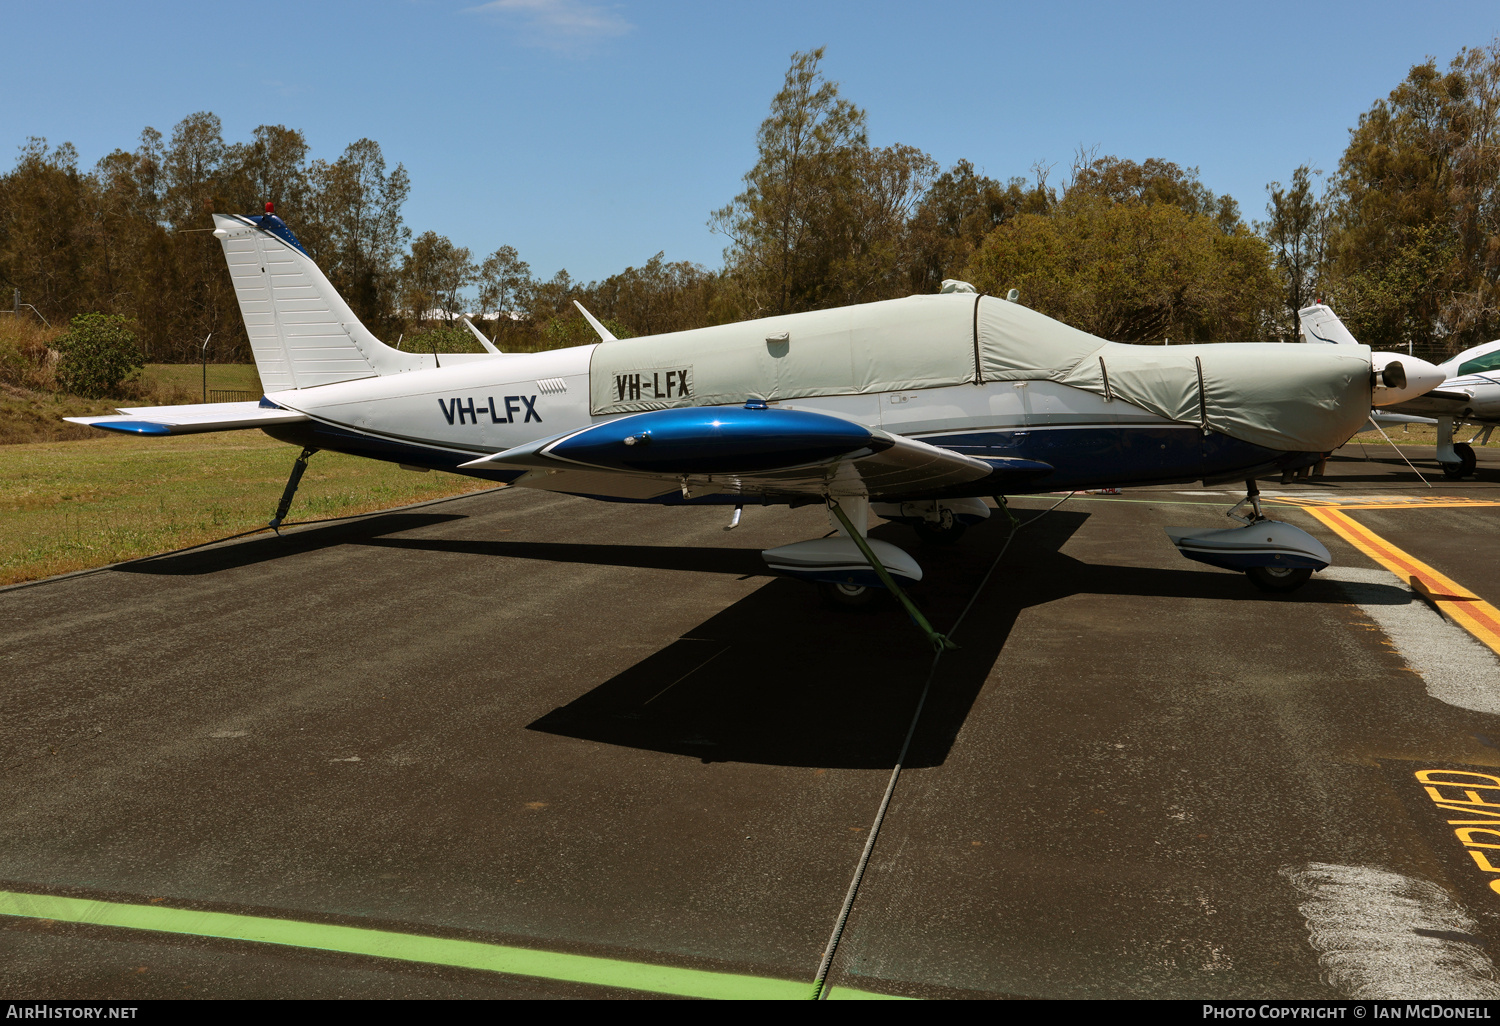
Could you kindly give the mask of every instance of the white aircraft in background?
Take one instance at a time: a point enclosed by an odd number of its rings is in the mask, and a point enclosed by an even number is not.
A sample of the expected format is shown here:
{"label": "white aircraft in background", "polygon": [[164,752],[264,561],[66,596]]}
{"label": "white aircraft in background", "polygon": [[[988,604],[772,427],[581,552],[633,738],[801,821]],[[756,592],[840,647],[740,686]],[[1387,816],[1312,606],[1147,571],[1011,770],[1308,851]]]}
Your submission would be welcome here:
{"label": "white aircraft in background", "polygon": [[271,526],[281,525],[308,457],[323,449],[615,502],[733,505],[735,525],[744,504],[824,504],[839,535],[786,545],[762,553],[773,572],[816,582],[836,602],[861,604],[883,587],[896,595],[935,644],[942,644],[896,582],[922,579],[917,561],[893,544],[866,538],[869,513],[913,526],[930,539],[948,541],[991,515],[983,497],[1128,485],[1244,480],[1248,495],[1230,513],[1244,528],[1168,532],[1187,557],[1247,573],[1260,588],[1288,591],[1331,560],[1316,538],[1261,514],[1254,476],[1310,464],[1354,435],[1376,403],[1417,395],[1397,360],[1373,369],[1367,347],[1291,347],[1262,344],[1139,346],[1104,341],[1007,300],[981,296],[964,283],[947,283],[943,293],[620,340],[585,312],[601,343],[537,353],[503,354],[485,339],[486,353],[441,356],[393,349],[368,332],[269,204],[264,216],[214,216],[265,394],[259,402],[122,409],[114,416],[69,419],[106,430],[156,436],[253,428],[302,448]]}
{"label": "white aircraft in background", "polygon": [[[1485,445],[1500,420],[1500,339],[1468,349],[1436,366],[1399,353],[1374,353],[1371,359],[1378,365],[1383,360],[1397,360],[1408,365],[1407,376],[1409,383],[1431,382],[1427,391],[1392,404],[1381,404],[1380,412],[1372,414],[1372,421],[1381,424],[1420,423],[1437,425],[1437,460],[1446,476],[1458,480],[1473,473],[1477,462],[1471,443],[1476,440]],[[1298,311],[1306,342],[1355,345],[1357,341],[1328,306],[1318,303]],[[1475,425],[1480,429],[1466,442],[1453,442],[1454,427],[1465,424]]]}

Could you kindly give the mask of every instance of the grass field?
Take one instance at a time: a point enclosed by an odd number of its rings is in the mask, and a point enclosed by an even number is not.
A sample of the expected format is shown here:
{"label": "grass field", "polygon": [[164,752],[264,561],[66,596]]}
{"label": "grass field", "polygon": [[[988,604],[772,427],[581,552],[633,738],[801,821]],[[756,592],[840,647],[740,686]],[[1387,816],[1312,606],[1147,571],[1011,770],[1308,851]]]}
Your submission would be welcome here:
{"label": "grass field", "polygon": [[[101,434],[85,440],[11,445],[0,449],[0,584],[16,583],[187,546],[264,526],[273,514],[298,449],[249,431],[152,439]],[[388,464],[322,451],[311,458],[288,522],[354,514],[492,487],[487,481],[440,473],[411,473]]]}

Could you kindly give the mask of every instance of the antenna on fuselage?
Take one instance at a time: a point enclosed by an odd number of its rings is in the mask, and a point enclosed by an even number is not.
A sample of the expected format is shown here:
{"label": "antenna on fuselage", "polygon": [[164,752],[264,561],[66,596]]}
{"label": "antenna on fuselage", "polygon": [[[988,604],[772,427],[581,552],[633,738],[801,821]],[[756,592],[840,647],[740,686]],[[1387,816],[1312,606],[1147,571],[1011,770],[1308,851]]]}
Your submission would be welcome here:
{"label": "antenna on fuselage", "polygon": [[490,339],[486,338],[477,328],[467,316],[463,316],[461,319],[485,350],[495,355],[501,355],[502,351],[497,348]]}
{"label": "antenna on fuselage", "polygon": [[573,303],[595,331],[599,335],[601,342],[610,342],[619,340],[608,330],[592,315],[587,311],[579,301],[574,299]]}

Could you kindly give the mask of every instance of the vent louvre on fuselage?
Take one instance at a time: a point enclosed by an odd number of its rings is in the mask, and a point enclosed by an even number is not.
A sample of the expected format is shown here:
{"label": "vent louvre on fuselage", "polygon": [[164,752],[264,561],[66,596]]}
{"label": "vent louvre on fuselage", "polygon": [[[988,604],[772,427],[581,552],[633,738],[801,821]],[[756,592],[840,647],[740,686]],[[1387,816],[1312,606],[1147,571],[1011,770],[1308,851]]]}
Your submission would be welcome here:
{"label": "vent louvre on fuselage", "polygon": [[562,394],[567,391],[567,385],[565,380],[561,378],[547,378],[545,379],[537,379],[536,384],[538,389],[542,394],[551,395]]}

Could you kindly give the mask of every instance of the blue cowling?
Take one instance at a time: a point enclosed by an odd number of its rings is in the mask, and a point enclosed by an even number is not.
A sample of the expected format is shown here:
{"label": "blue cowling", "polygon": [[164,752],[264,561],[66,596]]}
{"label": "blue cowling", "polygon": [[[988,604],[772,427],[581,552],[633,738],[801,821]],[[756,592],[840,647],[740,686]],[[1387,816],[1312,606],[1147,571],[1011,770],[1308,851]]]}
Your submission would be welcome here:
{"label": "blue cowling", "polygon": [[893,444],[858,424],[828,415],[802,411],[739,407],[694,407],[648,412],[606,422],[559,441],[543,451],[550,456],[609,469],[676,474],[700,474],[752,472],[820,463],[864,449],[879,451]]}

